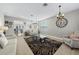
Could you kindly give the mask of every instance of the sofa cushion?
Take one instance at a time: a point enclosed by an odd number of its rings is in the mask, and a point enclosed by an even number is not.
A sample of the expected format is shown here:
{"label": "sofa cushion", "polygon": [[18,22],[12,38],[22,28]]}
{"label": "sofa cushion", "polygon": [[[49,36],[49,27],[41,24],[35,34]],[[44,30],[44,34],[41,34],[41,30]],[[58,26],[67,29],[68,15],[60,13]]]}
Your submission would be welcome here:
{"label": "sofa cushion", "polygon": [[8,40],[8,44],[6,45],[4,49],[1,49],[0,47],[0,55],[16,55],[16,51],[17,39],[15,38],[13,39]]}
{"label": "sofa cushion", "polygon": [[0,32],[0,45],[3,49],[8,43],[8,41],[3,33],[4,32]]}

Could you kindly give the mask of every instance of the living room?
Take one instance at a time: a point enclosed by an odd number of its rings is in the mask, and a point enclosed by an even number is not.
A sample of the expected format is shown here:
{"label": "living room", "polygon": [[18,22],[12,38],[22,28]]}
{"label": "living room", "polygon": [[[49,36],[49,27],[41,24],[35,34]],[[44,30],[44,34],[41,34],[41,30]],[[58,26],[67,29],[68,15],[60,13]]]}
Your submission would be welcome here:
{"label": "living room", "polygon": [[3,3],[1,4],[0,2],[0,37],[1,35],[0,44],[0,55],[79,55],[79,27],[78,29],[79,23],[78,23],[79,21],[79,15],[78,17],[79,13],[79,3]]}

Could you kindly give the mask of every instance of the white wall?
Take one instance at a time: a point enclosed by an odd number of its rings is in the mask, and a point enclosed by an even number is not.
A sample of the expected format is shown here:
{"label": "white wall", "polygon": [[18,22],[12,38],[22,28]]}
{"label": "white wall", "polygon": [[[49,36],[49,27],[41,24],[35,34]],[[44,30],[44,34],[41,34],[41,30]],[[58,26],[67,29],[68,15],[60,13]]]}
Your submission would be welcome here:
{"label": "white wall", "polygon": [[1,12],[0,15],[0,26],[4,26],[4,16]]}
{"label": "white wall", "polygon": [[69,19],[68,20],[68,25],[66,27],[62,28],[57,27],[56,24],[56,19],[57,21],[56,17],[52,17],[41,21],[39,22],[39,26],[41,34],[53,35],[54,36],[63,37],[69,35],[72,31],[73,33],[73,31],[78,33],[79,31],[79,10],[75,10],[77,11],[73,11],[65,14],[65,18]]}

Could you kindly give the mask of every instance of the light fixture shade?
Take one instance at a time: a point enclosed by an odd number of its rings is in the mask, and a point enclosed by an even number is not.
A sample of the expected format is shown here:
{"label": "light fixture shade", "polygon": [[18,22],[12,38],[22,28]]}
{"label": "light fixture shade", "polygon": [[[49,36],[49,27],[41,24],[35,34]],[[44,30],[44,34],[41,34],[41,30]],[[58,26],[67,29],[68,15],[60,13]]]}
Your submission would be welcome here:
{"label": "light fixture shade", "polygon": [[56,16],[59,17],[59,15]]}
{"label": "light fixture shade", "polygon": [[64,16],[64,14],[61,15]]}

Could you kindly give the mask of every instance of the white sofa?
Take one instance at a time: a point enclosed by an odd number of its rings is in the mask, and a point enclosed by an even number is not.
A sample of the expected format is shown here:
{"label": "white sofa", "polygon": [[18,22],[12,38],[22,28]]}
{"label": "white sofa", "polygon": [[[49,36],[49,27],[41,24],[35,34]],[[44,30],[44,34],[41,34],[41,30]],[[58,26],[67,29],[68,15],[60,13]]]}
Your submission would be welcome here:
{"label": "white sofa", "polygon": [[15,38],[11,38],[13,39],[8,39],[8,44],[2,49],[1,47],[0,50],[0,55],[16,55],[16,51],[17,39]]}
{"label": "white sofa", "polygon": [[66,43],[68,45],[72,48],[79,48],[79,39],[75,38],[75,39],[68,38],[64,38],[65,45]]}

